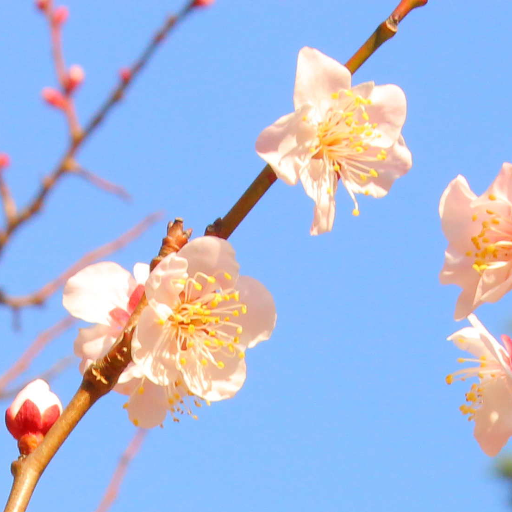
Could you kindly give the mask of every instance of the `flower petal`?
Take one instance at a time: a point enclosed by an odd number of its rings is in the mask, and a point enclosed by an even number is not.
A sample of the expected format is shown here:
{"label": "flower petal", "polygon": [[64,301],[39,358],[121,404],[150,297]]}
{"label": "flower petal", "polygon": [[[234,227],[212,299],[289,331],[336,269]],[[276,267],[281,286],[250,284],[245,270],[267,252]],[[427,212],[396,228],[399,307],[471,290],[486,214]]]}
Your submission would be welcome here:
{"label": "flower petal", "polygon": [[182,373],[185,383],[192,393],[205,400],[214,401],[218,401],[233,397],[240,389],[245,381],[246,375],[246,367],[245,360],[235,356],[230,357],[226,356],[218,360],[223,364],[223,368],[219,368],[214,364],[210,362],[205,366],[200,363],[199,358],[195,358],[191,363],[182,368]]}
{"label": "flower petal", "polygon": [[67,281],[63,294],[63,305],[69,311],[71,315],[91,323],[110,324],[109,312],[116,308],[125,309],[131,292],[136,284],[134,279],[129,272],[114,262],[101,262],[89,266],[81,270]]}
{"label": "flower petal", "polygon": [[178,253],[181,258],[185,258],[188,263],[188,273],[190,277],[194,278],[197,273],[203,273],[216,278],[216,283],[210,285],[204,279],[200,279],[203,289],[200,294],[206,293],[209,288],[231,288],[238,278],[239,266],[235,258],[235,252],[230,243],[225,240],[216,237],[208,236],[203,236],[195,239],[185,245]]}
{"label": "flower petal", "polygon": [[240,293],[240,302],[247,306],[247,313],[240,316],[237,320],[243,329],[240,337],[240,341],[243,346],[253,347],[261,341],[269,339],[275,326],[277,318],[275,304],[272,295],[262,283],[252,277],[246,276],[240,276],[236,286]]}
{"label": "flower petal", "polygon": [[335,60],[329,57],[318,50],[308,47],[304,47],[299,52],[298,56],[294,96],[294,105],[297,110],[302,104],[310,103],[324,112],[328,109],[332,99],[331,95],[343,89],[351,89],[351,73],[347,68]]}
{"label": "flower petal", "polygon": [[148,264],[144,263],[137,263],[134,265],[133,274],[137,284],[145,284],[149,276],[150,271],[150,267]]}
{"label": "flower petal", "polygon": [[504,377],[487,380],[483,388],[482,404],[477,410],[475,414],[475,426],[474,435],[480,446],[485,453],[490,456],[494,456],[498,454],[512,435],[512,389],[510,380]]}
{"label": "flower petal", "polygon": [[142,386],[142,394],[137,390],[131,395],[126,407],[130,421],[140,428],[152,428],[162,424],[167,414],[167,401],[166,390],[164,387],[156,385],[146,380]]}
{"label": "flower petal", "polygon": [[172,308],[179,300],[179,295],[184,287],[181,281],[187,278],[187,269],[188,265],[187,260],[179,256],[175,253],[172,253],[163,259],[151,273],[145,284],[145,291],[148,301],[154,300],[167,305]]}
{"label": "flower petal", "polygon": [[79,329],[79,333],[74,342],[74,353],[79,357],[94,360],[104,356],[113,345],[119,333],[119,330],[111,328],[113,327],[97,324],[91,327]]}
{"label": "flower petal", "polygon": [[308,150],[309,143],[313,142],[316,132],[315,128],[304,122],[303,118],[308,116],[312,106],[305,105],[297,111],[282,117],[261,132],[256,142],[255,148],[258,155],[270,165],[278,177],[289,185],[295,185],[299,177],[299,171],[310,157]]}

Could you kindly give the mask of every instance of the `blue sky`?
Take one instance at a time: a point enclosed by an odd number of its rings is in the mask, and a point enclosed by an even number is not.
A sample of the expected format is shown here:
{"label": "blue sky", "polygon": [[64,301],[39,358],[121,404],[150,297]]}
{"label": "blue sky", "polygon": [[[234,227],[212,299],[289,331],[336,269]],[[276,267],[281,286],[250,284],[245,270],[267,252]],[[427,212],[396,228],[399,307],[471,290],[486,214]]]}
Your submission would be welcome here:
{"label": "blue sky", "polygon": [[[152,431],[130,470],[113,511],[161,510],[222,511],[416,512],[440,508],[506,510],[506,490],[493,478],[493,462],[480,451],[469,424],[458,410],[468,386],[462,383],[446,386],[444,376],[457,368],[458,352],[445,338],[466,324],[452,321],[457,287],[442,287],[438,281],[445,245],[437,211],[440,194],[458,173],[465,174],[475,192],[481,194],[512,155],[509,31],[512,3],[498,0],[484,10],[480,2],[432,1],[406,18],[397,36],[378,51],[354,77],[354,83],[370,80],[401,85],[408,98],[408,118],[403,132],[414,159],[413,168],[384,199],[361,198],[359,218],[351,216],[352,203],[342,188],[338,192],[337,218],[331,234],[309,237],[313,205],[300,188],[277,182],[231,238],[243,273],[263,281],[275,296],[279,320],[272,338],[248,353],[248,380],[236,398],[201,409],[198,421],[187,420]],[[126,97],[79,154],[82,166],[128,188],[134,200],[127,204],[72,176],[58,185],[42,215],[19,231],[0,262],[0,286],[14,295],[34,291],[88,251],[116,237],[150,212],[164,209],[168,220],[180,215],[198,236],[209,222],[225,213],[265,164],[253,150],[259,131],[291,110],[296,58],[301,47],[312,46],[344,63],[395,6],[394,0],[332,1],[279,0],[239,1],[218,0],[213,7],[195,13],[175,31]],[[38,180],[52,168],[66,144],[63,117],[42,103],[39,90],[55,83],[45,23],[29,1],[0,4],[0,17],[6,21],[0,34],[0,150],[12,155],[7,177],[21,205],[32,196]],[[68,63],[82,64],[88,77],[76,100],[82,121],[89,119],[115,81],[118,68],[129,65],[166,15],[181,5],[170,1],[69,0],[71,17],[65,28],[65,52]],[[95,510],[119,457],[134,431],[122,408],[123,396],[111,394],[98,403],[73,433],[46,472],[33,498],[33,510]],[[12,331],[10,312],[0,309],[0,333],[5,349],[0,372],[5,371],[36,334],[65,315],[58,293],[44,308],[23,311],[21,331]],[[153,257],[166,228],[164,220],[112,258],[127,268]],[[512,333],[510,293],[496,305],[484,305],[476,312],[493,334]],[[72,330],[51,344],[27,373],[34,376],[71,351],[75,334]],[[10,485],[9,464],[16,455],[15,444],[6,431],[0,436],[1,494],[7,496]],[[70,399],[81,380],[74,365],[52,383],[64,402]]]}

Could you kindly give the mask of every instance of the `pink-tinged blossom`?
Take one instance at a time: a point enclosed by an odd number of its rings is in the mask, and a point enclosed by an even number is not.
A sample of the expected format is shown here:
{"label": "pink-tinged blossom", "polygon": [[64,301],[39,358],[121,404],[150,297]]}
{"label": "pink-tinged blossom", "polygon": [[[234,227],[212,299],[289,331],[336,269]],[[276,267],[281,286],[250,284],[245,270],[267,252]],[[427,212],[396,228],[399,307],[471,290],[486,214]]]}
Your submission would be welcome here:
{"label": "pink-tinged blossom", "polygon": [[[82,359],[79,370],[83,373],[93,362],[106,354],[115,342],[138,303],[144,292],[144,285],[149,275],[149,264],[137,263],[134,267],[134,277],[129,272],[114,262],[102,262],[86,267],[69,279],[64,289],[63,300],[64,307],[75,317],[95,324],[91,327],[80,329],[79,334],[74,343],[75,354]],[[140,387],[142,374],[134,364],[129,364],[120,377],[114,390],[124,394],[132,394],[135,388]]]}
{"label": "pink-tinged blossom", "polygon": [[62,405],[57,395],[50,391],[49,385],[43,380],[37,379],[28,384],[16,397],[10,407],[7,409],[5,417],[6,425],[9,431],[18,442],[21,455],[27,455],[33,451],[40,443],[48,431],[59,417],[62,411]]}
{"label": "pink-tinged blossom", "polygon": [[[161,399],[161,393],[156,398],[155,408],[169,409],[173,415],[181,410],[190,411],[181,402],[189,395],[209,402],[231,398],[242,386],[246,377],[245,351],[270,337],[276,321],[275,305],[271,295],[261,283],[247,276],[239,276],[239,267],[232,247],[227,241],[214,237],[200,237],[186,244],[181,250],[166,257],[154,270],[146,283],[146,294],[149,305],[142,312],[132,343],[132,357],[135,364],[141,369],[147,381],[159,387],[165,394],[166,400]],[[145,386],[139,391],[139,402],[143,403],[147,390]],[[136,417],[135,424],[140,424],[140,418]],[[195,399],[196,406],[201,403]]]}
{"label": "pink-tinged blossom", "polygon": [[445,255],[445,262],[439,277],[442,284],[455,284],[463,288],[455,308],[455,320],[461,320],[485,302],[495,302],[512,288],[512,164],[504,163],[497,177],[486,192],[480,196],[473,193],[464,177],[459,175],[449,184],[442,196],[439,208],[443,231],[449,243]]}
{"label": "pink-tinged blossom", "polygon": [[467,317],[471,325],[456,332],[448,338],[460,349],[470,353],[474,357],[457,359],[461,363],[474,363],[478,366],[463,369],[447,376],[446,380],[449,385],[456,380],[464,381],[468,378],[475,377],[479,379],[479,383],[473,383],[470,389],[466,394],[466,403],[460,407],[461,412],[475,423],[474,435],[483,451],[490,456],[497,455],[512,435],[512,370],[511,365],[512,339],[506,335],[502,335],[503,346],[492,336],[480,322],[475,315],[471,314]]}
{"label": "pink-tinged blossom", "polygon": [[311,233],[315,235],[332,230],[335,212],[335,195],[340,179],[355,204],[353,215],[359,215],[359,209],[355,194],[361,193],[375,197],[381,197],[387,194],[394,181],[408,171],[412,164],[412,157],[400,133],[406,117],[406,99],[402,89],[395,85],[376,86],[372,81],[351,87],[351,72],[346,67],[315,49],[306,47],[299,52],[294,93],[295,112],[282,117],[262,132],[256,141],[256,151],[272,168],[278,177],[290,185],[295,185],[300,178],[306,192],[316,203]]}

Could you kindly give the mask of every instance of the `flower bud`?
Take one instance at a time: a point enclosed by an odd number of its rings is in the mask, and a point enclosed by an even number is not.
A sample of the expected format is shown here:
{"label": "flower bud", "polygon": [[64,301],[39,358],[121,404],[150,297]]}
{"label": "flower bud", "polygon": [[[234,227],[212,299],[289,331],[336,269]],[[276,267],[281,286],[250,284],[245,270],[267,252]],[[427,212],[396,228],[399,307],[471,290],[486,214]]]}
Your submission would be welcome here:
{"label": "flower bud", "polygon": [[10,158],[8,154],[4,153],[0,153],[0,171],[4,168],[8,167],[10,163]]}
{"label": "flower bud", "polygon": [[78,65],[72,65],[69,69],[67,74],[66,81],[66,90],[68,93],[73,91],[83,82],[85,77],[85,73],[82,67]]}
{"label": "flower bud", "polygon": [[67,20],[69,16],[69,11],[67,7],[63,6],[58,6],[53,12],[53,21],[56,25],[60,25],[64,24]]}
{"label": "flower bud", "polygon": [[35,2],[36,8],[42,11],[44,11],[47,9],[48,5],[48,0],[36,0]]}
{"label": "flower bud", "polygon": [[49,87],[44,87],[41,93],[43,99],[50,105],[56,108],[61,109],[65,109],[67,105],[67,101],[65,97],[57,90]]}
{"label": "flower bud", "polygon": [[9,408],[7,409],[5,417],[6,425],[9,431],[18,442],[18,446],[21,454],[26,455],[30,454],[40,443],[48,431],[59,417],[62,411],[62,406],[58,396],[51,392],[48,383],[41,379],[37,379],[30,383],[18,394]]}
{"label": "flower bud", "polygon": [[119,75],[122,81],[122,82],[126,83],[130,81],[132,77],[132,72],[130,68],[121,68],[119,71]]}
{"label": "flower bud", "polygon": [[214,0],[195,0],[193,4],[194,7],[205,7],[211,5],[216,1]]}

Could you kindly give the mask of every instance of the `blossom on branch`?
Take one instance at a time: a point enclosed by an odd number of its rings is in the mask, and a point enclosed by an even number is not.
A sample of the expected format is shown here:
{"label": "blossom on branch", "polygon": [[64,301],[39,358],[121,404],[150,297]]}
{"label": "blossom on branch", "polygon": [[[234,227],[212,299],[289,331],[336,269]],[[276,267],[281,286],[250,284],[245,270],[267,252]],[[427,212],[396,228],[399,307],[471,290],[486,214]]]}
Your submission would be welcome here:
{"label": "blossom on branch", "polygon": [[439,209],[443,231],[449,243],[445,256],[444,266],[440,274],[441,284],[455,284],[463,288],[455,308],[455,320],[461,320],[484,302],[495,302],[512,288],[512,164],[504,163],[497,177],[486,192],[480,196],[473,193],[464,177],[459,175],[448,185],[441,198]]}
{"label": "blossom on branch", "polygon": [[62,412],[62,406],[58,397],[50,389],[48,383],[41,379],[36,379],[30,383],[18,394],[9,408],[7,409],[5,417],[6,425],[9,431],[18,442],[20,454],[27,455],[31,453],[40,443],[48,431],[58,418]]}
{"label": "blossom on branch", "polygon": [[290,185],[295,185],[300,178],[306,192],[316,203],[311,233],[315,235],[332,230],[335,212],[335,194],[340,179],[354,202],[353,215],[359,215],[359,209],[355,194],[361,193],[375,197],[381,197],[387,194],[395,179],[405,174],[412,165],[411,155],[400,133],[406,117],[406,99],[402,89],[395,85],[376,86],[372,81],[351,87],[351,72],[346,67],[315,49],[306,47],[299,52],[294,93],[295,112],[282,117],[262,132],[256,142],[256,151],[272,168],[278,177]]}
{"label": "blossom on branch", "polygon": [[473,327],[466,327],[452,334],[448,339],[454,342],[457,347],[472,354],[473,358],[459,358],[459,362],[478,363],[476,367],[465,368],[447,376],[446,380],[449,385],[456,380],[465,380],[471,377],[476,377],[480,380],[478,384],[474,383],[466,395],[466,403],[459,407],[462,413],[475,422],[474,435],[483,451],[490,456],[496,456],[512,435],[512,339],[506,335],[502,335],[503,346],[488,332],[475,315],[471,314],[467,317]]}
{"label": "blossom on branch", "polygon": [[[246,377],[245,350],[270,337],[276,321],[275,305],[271,294],[258,280],[245,276],[239,276],[239,266],[235,259],[235,252],[227,241],[214,237],[200,237],[188,243],[179,251],[164,258],[151,274],[146,284],[146,295],[149,305],[142,313],[132,343],[132,357],[135,364],[142,369],[145,378],[166,392],[167,406],[176,407],[170,412],[182,412],[183,408],[180,404],[184,397],[183,392],[207,401],[217,401],[233,397],[242,386]],[[144,400],[146,389],[140,391],[140,403]]]}

